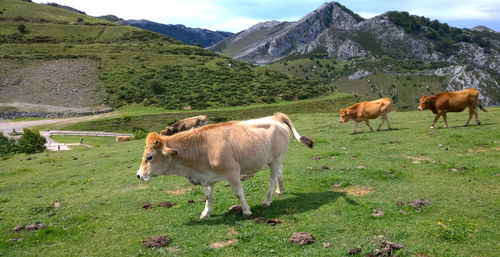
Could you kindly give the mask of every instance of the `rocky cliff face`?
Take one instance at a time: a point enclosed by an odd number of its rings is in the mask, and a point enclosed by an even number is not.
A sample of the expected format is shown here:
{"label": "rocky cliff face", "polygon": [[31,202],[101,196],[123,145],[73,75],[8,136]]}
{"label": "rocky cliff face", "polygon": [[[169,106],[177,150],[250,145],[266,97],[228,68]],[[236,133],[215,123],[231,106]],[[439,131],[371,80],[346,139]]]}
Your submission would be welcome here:
{"label": "rocky cliff face", "polygon": [[[433,27],[429,20],[424,17],[412,17],[406,16],[407,21],[414,19],[426,24],[416,27],[406,27],[394,21],[394,13],[388,12],[370,19],[364,20],[341,5],[335,2],[326,3],[296,22],[280,22],[274,21],[260,23],[221,42],[208,49],[241,60],[256,64],[263,65],[275,62],[291,56],[295,58],[306,57],[312,53],[316,53],[344,61],[359,57],[376,58],[384,56],[400,60],[409,60],[414,62],[433,63],[446,63],[447,67],[431,71],[432,75],[445,76],[444,80],[449,90],[455,90],[470,87],[479,88],[486,103],[493,104],[499,104],[500,90],[499,84],[500,76],[499,66],[500,62],[500,37],[499,33],[484,27],[477,27],[465,33],[465,38],[451,47],[445,45],[455,38],[440,41],[430,39],[434,36],[440,39],[450,37],[451,32],[461,33],[462,30],[448,27],[448,25],[438,23],[439,28]],[[490,33],[487,42],[481,40],[482,35],[476,33]],[[448,47],[447,51],[442,51],[440,44],[444,44],[444,48]]]}

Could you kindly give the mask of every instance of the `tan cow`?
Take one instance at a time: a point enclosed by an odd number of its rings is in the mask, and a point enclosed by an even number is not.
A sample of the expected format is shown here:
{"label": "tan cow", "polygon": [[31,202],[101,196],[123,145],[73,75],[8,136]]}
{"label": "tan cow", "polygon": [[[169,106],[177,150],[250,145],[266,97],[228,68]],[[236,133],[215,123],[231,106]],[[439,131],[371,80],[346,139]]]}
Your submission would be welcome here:
{"label": "tan cow", "polygon": [[165,135],[169,136],[182,131],[189,130],[193,128],[199,127],[207,125],[207,116],[203,115],[192,117],[191,117],[180,120],[176,122],[170,127],[168,127],[160,132],[161,135]]}
{"label": "tan cow", "polygon": [[340,109],[340,123],[348,122],[351,119],[355,121],[354,130],[353,128],[352,134],[355,134],[358,126],[361,121],[365,121],[366,124],[370,129],[373,133],[373,130],[369,123],[369,119],[375,119],[380,116],[382,120],[377,129],[378,132],[383,124],[386,120],[389,131],[391,129],[389,113],[391,109],[395,109],[392,106],[392,100],[388,97],[372,101],[368,101],[357,103],[345,109]]}
{"label": "tan cow", "polygon": [[282,162],[288,147],[291,132],[296,139],[311,148],[313,147],[313,142],[310,138],[300,136],[287,116],[281,113],[275,113],[274,116],[244,121],[232,121],[209,125],[191,130],[178,133],[172,136],[161,136],[154,132],[149,134],[146,139],[146,145],[141,165],[137,173],[138,178],[146,181],[156,176],[163,175],[177,175],[185,177],[193,184],[204,186],[206,201],[205,208],[200,217],[201,219],[211,216],[214,183],[224,179],[228,181],[236,195],[240,200],[243,212],[243,217],[249,217],[251,213],[250,207],[246,201],[240,179],[240,175],[250,175],[270,165],[270,182],[269,191],[262,206],[267,207],[271,204],[273,191],[277,183],[276,194],[282,194],[283,190],[282,171]]}
{"label": "tan cow", "polygon": [[487,112],[479,102],[478,104],[478,98],[479,94],[476,88],[471,88],[460,91],[455,91],[443,92],[436,95],[430,96],[423,96],[420,101],[419,107],[417,108],[419,111],[428,109],[432,111],[436,115],[430,129],[433,129],[440,116],[442,116],[445,124],[444,128],[448,127],[446,112],[462,112],[465,108],[469,107],[469,118],[464,126],[468,126],[471,119],[474,114],[475,118],[478,125],[482,124],[481,123],[478,117],[478,112],[476,106],[479,105],[479,108],[484,111]]}
{"label": "tan cow", "polygon": [[131,137],[130,139],[130,136],[116,136],[115,140],[117,141],[115,142],[121,142],[130,141]]}

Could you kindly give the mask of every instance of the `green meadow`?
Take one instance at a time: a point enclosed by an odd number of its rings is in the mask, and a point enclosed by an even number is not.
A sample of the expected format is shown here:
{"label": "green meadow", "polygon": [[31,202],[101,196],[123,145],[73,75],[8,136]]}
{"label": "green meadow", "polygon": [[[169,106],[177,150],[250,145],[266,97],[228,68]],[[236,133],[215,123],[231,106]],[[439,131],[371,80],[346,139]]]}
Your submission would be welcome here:
{"label": "green meadow", "polygon": [[[499,215],[500,203],[500,107],[491,107],[487,113],[480,112],[481,126],[462,127],[468,117],[466,112],[448,114],[450,128],[442,129],[442,120],[434,131],[428,131],[434,117],[431,112],[391,112],[393,130],[370,133],[365,125],[361,123],[358,135],[350,135],[354,123],[339,124],[338,111],[321,111],[301,112],[285,109],[300,134],[314,138],[316,147],[312,150],[293,140],[283,164],[285,193],[275,199],[268,210],[260,207],[268,190],[269,168],[242,182],[246,197],[255,215],[281,222],[272,226],[258,218],[246,219],[229,211],[229,207],[239,203],[225,180],[215,184],[213,216],[201,222],[198,218],[204,207],[203,187],[191,185],[187,179],[179,177],[159,177],[145,183],[135,177],[141,161],[144,145],[143,139],[120,143],[89,138],[84,139],[93,148],[77,147],[70,151],[41,153],[32,155],[18,154],[0,162],[0,253],[4,256],[277,256],[347,256],[350,249],[360,248],[361,252],[354,256],[374,255],[384,240],[403,245],[404,249],[393,252],[399,256],[497,256],[500,251]],[[170,245],[153,250],[141,245],[147,237],[165,235],[172,239]],[[287,241],[293,232],[306,232],[314,235],[315,243],[303,246]],[[14,227],[38,222],[48,225],[46,229],[13,231]],[[257,114],[241,114],[242,109],[227,111],[225,118],[243,119]],[[411,201],[424,198],[429,203],[419,208],[411,207]],[[58,138],[62,142],[79,142],[79,137]],[[171,208],[157,206],[164,201],[175,203]],[[140,110],[130,120],[143,116],[149,110]],[[151,209],[142,208],[144,203],[153,204]],[[209,118],[215,113],[206,111]]]}

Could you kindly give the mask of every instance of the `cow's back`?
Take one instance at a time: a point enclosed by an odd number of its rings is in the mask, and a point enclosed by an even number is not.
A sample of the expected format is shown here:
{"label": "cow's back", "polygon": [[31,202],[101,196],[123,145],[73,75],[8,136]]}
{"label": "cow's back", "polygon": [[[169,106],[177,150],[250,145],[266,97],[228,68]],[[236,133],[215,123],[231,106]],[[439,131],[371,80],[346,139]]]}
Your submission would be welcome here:
{"label": "cow's back", "polygon": [[443,111],[448,112],[459,112],[463,111],[466,107],[475,107],[478,99],[479,93],[475,88],[471,88],[463,90],[452,92],[445,92],[438,94],[435,104],[436,108]]}
{"label": "cow's back", "polygon": [[189,131],[181,132],[170,137],[168,141],[168,146],[177,149],[184,149],[199,157],[198,165],[202,165],[214,171],[222,171],[228,168],[228,165],[238,164],[242,174],[249,173],[260,170],[266,166],[274,158],[282,158],[288,146],[290,135],[286,127],[282,124],[269,118],[262,119],[245,121],[234,121],[208,125]]}
{"label": "cow's back", "polygon": [[369,119],[373,119],[378,117],[383,113],[389,112],[392,102],[393,101],[389,98],[383,98],[377,100],[365,102],[362,103],[363,109],[362,107],[363,112],[363,116],[364,116]]}

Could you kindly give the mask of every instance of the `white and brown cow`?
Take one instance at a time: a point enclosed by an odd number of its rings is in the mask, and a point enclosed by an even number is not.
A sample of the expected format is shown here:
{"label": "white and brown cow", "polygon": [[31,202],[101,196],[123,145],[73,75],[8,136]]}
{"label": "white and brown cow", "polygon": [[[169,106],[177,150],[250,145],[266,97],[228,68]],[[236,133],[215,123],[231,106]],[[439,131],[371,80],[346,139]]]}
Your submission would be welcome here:
{"label": "white and brown cow", "polygon": [[204,186],[206,198],[205,208],[200,217],[202,219],[210,216],[212,209],[212,200],[215,182],[226,179],[241,202],[243,217],[249,217],[251,213],[250,207],[245,199],[239,175],[250,175],[270,165],[270,182],[269,191],[262,206],[267,207],[271,204],[273,191],[277,184],[276,194],[281,194],[283,190],[282,171],[282,162],[288,147],[291,132],[296,139],[311,148],[313,147],[313,142],[310,138],[300,136],[287,116],[281,113],[275,113],[274,116],[244,121],[232,121],[209,125],[191,130],[178,133],[172,136],[161,136],[154,132],[149,134],[146,139],[146,145],[141,165],[136,176],[144,181],[160,175],[177,175],[185,177],[193,184]]}
{"label": "white and brown cow", "polygon": [[479,92],[474,88],[470,88],[460,91],[456,91],[442,92],[436,95],[428,96],[423,96],[420,101],[419,107],[417,108],[419,111],[428,109],[432,111],[436,115],[434,120],[430,128],[432,130],[441,115],[445,123],[444,128],[448,127],[447,120],[446,112],[462,112],[465,108],[469,108],[469,118],[464,126],[468,126],[471,119],[474,114],[475,118],[478,125],[482,124],[481,123],[478,117],[477,105],[483,111],[487,112],[479,102]]}
{"label": "white and brown cow", "polygon": [[207,116],[203,115],[199,115],[201,116],[196,116],[183,119],[176,122],[171,126],[170,127],[166,127],[166,129],[161,131],[160,134],[169,136],[177,133],[183,131],[207,125],[207,120],[208,122]]}

